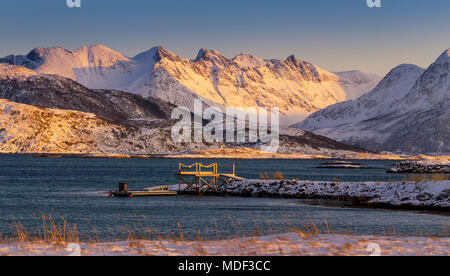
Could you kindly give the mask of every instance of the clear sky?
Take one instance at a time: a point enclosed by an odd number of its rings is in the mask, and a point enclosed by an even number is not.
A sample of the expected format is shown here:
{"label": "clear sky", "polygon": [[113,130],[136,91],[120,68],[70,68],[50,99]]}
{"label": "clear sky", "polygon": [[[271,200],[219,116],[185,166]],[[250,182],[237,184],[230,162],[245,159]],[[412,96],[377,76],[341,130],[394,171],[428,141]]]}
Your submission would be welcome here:
{"label": "clear sky", "polygon": [[450,0],[382,0],[382,8],[368,8],[365,0],[153,0],[82,0],[82,8],[69,9],[66,5],[66,0],[0,0],[0,56],[11,54],[24,54],[36,47],[59,46],[74,50],[85,45],[102,44],[131,57],[158,44],[186,58],[194,58],[200,47],[217,50],[230,57],[242,52],[262,57],[283,59],[292,54],[301,59],[310,61],[330,71],[358,69],[383,75],[393,67],[401,63],[412,63],[425,67],[435,60],[444,50],[450,47]]}

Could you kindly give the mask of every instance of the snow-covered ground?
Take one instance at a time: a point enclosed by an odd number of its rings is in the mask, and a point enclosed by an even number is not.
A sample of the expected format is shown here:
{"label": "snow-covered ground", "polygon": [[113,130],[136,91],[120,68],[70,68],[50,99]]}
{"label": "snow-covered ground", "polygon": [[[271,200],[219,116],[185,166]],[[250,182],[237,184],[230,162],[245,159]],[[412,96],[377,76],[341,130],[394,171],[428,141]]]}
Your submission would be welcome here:
{"label": "snow-covered ground", "polygon": [[450,181],[408,182],[333,182],[311,181],[289,180],[244,180],[233,182],[216,190],[216,194],[229,194],[247,196],[292,197],[297,198],[306,197],[329,198],[356,200],[359,204],[376,205],[385,205],[395,207],[405,207],[428,208],[450,209]]}
{"label": "snow-covered ground", "polygon": [[181,256],[228,255],[234,256],[241,255],[247,256],[294,255],[357,255],[368,256],[373,254],[386,255],[450,255],[450,238],[412,237],[377,236],[359,236],[340,234],[307,234],[300,232],[294,232],[285,234],[257,237],[240,238],[227,240],[207,241],[192,241],[168,240],[146,241],[142,240],[105,243],[82,243],[78,245],[71,245],[72,250],[68,250],[68,244],[62,245],[39,243],[0,244],[0,255],[51,255],[66,256],[77,252],[77,248],[81,248],[79,254],[83,256],[126,255],[140,255],[155,256],[162,255]]}

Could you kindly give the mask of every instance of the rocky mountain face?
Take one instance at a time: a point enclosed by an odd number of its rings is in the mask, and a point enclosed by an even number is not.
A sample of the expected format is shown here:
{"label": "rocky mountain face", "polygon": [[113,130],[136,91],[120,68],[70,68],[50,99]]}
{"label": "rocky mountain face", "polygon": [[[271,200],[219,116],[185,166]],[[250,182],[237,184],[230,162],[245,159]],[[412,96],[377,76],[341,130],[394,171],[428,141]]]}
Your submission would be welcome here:
{"label": "rocky mountain face", "polygon": [[183,59],[161,47],[156,47],[133,58],[128,58],[117,52],[102,46],[83,47],[74,52],[59,48],[37,48],[25,56],[11,56],[1,59],[0,62],[24,66],[40,73],[61,75],[76,81],[92,89],[116,89],[141,95],[145,97],[151,96],[178,106],[184,106],[192,109],[194,98],[203,99],[209,106],[226,107],[279,107],[285,121],[290,122],[318,110],[347,99],[352,99],[372,89],[379,80],[376,76],[359,72],[330,73],[308,62],[302,61],[292,56],[283,61],[277,60],[267,60],[246,54],[242,54],[230,59],[215,51],[201,49],[194,60]]}
{"label": "rocky mountain face", "polygon": [[170,138],[170,130],[159,128],[150,129],[134,127],[120,124],[109,121],[90,113],[75,111],[41,108],[23,104],[15,103],[2,99],[0,103],[0,152],[5,153],[62,153],[85,154],[103,154],[107,153],[118,154],[154,154],[182,152],[191,149],[204,149],[208,145],[192,143],[187,145],[172,142]]}
{"label": "rocky mountain face", "polygon": [[30,70],[24,71],[24,68],[5,64],[0,64],[0,98],[6,99],[16,102],[41,107],[74,110],[95,114],[103,118],[116,122],[122,123],[127,122],[131,123],[138,120],[154,121],[170,119],[170,114],[174,106],[170,104],[154,98],[150,97],[146,99],[138,95],[114,90],[92,90],[70,79],[56,75],[47,75],[39,74]]}
{"label": "rocky mountain face", "polygon": [[402,65],[392,70],[380,83],[375,89],[355,100],[336,104],[312,114],[306,120],[294,126],[347,143],[375,150],[385,150],[418,153],[450,153],[450,88],[450,63],[449,50],[447,50],[429,67],[425,70],[413,65]]}
{"label": "rocky mountain face", "polygon": [[[209,149],[221,148],[217,143],[177,143],[172,141],[170,127],[163,128],[159,127],[154,128],[138,127],[116,123],[99,117],[94,114],[76,111],[42,108],[8,101],[0,98],[0,153],[55,153],[88,154],[174,154]],[[280,153],[331,154],[342,154],[356,152],[364,152],[364,150],[342,144],[307,132],[301,131],[300,135],[294,136],[282,134],[280,138]],[[230,148],[238,148],[244,146],[257,148],[258,144],[224,144]]]}

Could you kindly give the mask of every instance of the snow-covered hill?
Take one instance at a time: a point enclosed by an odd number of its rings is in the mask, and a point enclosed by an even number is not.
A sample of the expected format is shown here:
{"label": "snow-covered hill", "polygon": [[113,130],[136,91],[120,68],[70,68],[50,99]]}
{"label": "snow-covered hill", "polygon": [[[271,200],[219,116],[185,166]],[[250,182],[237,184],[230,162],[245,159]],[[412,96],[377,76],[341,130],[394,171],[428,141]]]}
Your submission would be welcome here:
{"label": "snow-covered hill", "polygon": [[56,75],[44,75],[19,66],[4,64],[0,64],[0,98],[7,99],[15,102],[27,104],[39,107],[73,110],[92,113],[109,120],[122,123],[127,122],[133,123],[137,120],[155,121],[160,120],[168,120],[174,107],[168,103],[150,97],[146,99],[138,95],[114,90],[92,90],[70,79]]}
{"label": "snow-covered hill", "polygon": [[182,144],[173,142],[170,138],[170,129],[164,128],[152,128],[152,129],[129,126],[112,122],[99,117],[93,114],[74,111],[44,108],[39,108],[34,106],[11,102],[0,98],[0,153],[57,153],[90,154],[158,154],[177,153],[192,150],[206,149],[209,145],[201,143]]}
{"label": "snow-covered hill", "polygon": [[413,65],[401,65],[391,70],[375,89],[355,100],[336,104],[314,113],[296,126],[343,142],[377,150],[383,150],[426,153],[450,153],[450,59],[449,54],[450,50],[446,50],[430,67],[425,70]]}
{"label": "snow-covered hill", "polygon": [[[170,127],[154,128],[137,127],[116,123],[99,117],[94,114],[76,111],[42,108],[8,101],[0,98],[0,153],[60,153],[83,154],[170,154],[220,148],[219,144],[197,143],[176,143],[171,140]],[[349,146],[341,144],[326,138],[302,131],[295,136],[281,135],[280,152],[312,154],[319,154],[340,155],[346,153],[351,153],[359,150]],[[235,144],[233,145],[226,145],[237,149],[243,145]],[[257,149],[257,145],[250,145],[246,145]]]}
{"label": "snow-covered hill", "polygon": [[352,99],[374,88],[380,79],[376,76],[359,72],[330,73],[308,62],[302,61],[292,56],[283,61],[277,60],[267,60],[242,53],[231,60],[216,51],[201,49],[194,60],[183,59],[161,47],[153,48],[132,58],[128,58],[119,53],[100,45],[89,47],[83,47],[73,52],[60,48],[36,48],[25,56],[9,56],[0,60],[12,64],[21,65],[45,74],[57,74],[75,80],[92,89],[115,89],[135,93],[145,97],[152,96],[179,106],[185,106],[192,108],[194,98],[200,98],[210,105],[221,107],[227,106],[232,107],[279,107],[287,122],[303,118],[310,113],[347,99]]}

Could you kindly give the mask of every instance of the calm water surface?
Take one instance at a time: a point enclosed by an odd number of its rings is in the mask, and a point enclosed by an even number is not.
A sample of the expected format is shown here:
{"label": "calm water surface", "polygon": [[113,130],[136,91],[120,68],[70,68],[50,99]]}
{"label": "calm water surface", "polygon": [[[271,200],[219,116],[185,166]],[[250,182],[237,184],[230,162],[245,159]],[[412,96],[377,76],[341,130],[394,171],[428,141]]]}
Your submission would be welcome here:
{"label": "calm water surface", "polygon": [[[332,232],[382,235],[396,233],[401,235],[440,236],[448,236],[449,216],[436,213],[353,208],[318,200],[249,198],[232,197],[186,196],[139,198],[111,198],[95,193],[98,191],[116,189],[117,183],[123,181],[130,183],[130,189],[141,189],[152,186],[178,184],[175,174],[179,161],[189,164],[196,160],[156,159],[92,159],[70,158],[39,158],[22,155],[0,155],[0,232],[7,236],[13,232],[11,224],[14,218],[18,220],[28,229],[36,229],[36,216],[40,218],[42,214],[50,214],[54,217],[63,217],[70,223],[76,223],[79,231],[84,237],[93,237],[95,233],[103,240],[121,238],[126,231],[123,227],[134,228],[140,231],[149,228],[161,234],[178,235],[179,231],[178,222],[185,237],[196,237],[198,232],[204,237],[212,238],[265,233],[285,232],[294,227],[304,227],[314,222],[321,232],[327,232],[326,221]],[[401,180],[403,175],[388,175],[384,171],[396,161],[375,161],[367,160],[356,161],[372,169],[358,170],[315,169],[315,167],[327,160],[236,160],[237,175],[248,178],[259,178],[260,173],[266,171],[270,173],[279,170],[287,177],[314,180],[331,180],[338,177],[341,181],[376,181]],[[222,165],[222,171],[230,168],[232,160],[201,160],[206,164],[215,161]]]}

